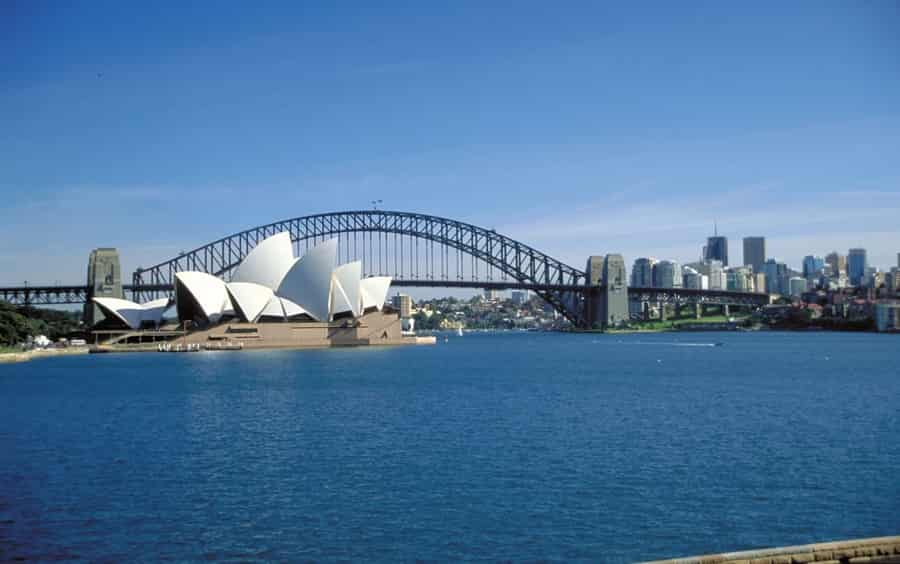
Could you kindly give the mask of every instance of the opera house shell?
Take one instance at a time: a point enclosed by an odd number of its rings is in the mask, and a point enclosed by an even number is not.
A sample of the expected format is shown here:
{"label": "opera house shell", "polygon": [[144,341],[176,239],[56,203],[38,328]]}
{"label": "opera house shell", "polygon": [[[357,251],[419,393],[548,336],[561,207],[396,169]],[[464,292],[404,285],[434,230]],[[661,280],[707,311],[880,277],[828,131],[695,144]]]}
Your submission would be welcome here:
{"label": "opera house shell", "polygon": [[[201,331],[226,323],[250,324],[254,327],[287,322],[319,322],[311,325],[321,325],[339,321],[343,327],[349,326],[347,320],[357,320],[382,310],[391,282],[391,277],[363,278],[360,261],[337,265],[337,240],[330,240],[320,243],[298,258],[294,256],[290,234],[284,231],[259,242],[235,269],[229,281],[203,272],[184,271],[174,274],[174,300],[166,298],[142,304],[115,298],[92,298],[106,316],[106,321],[127,329],[158,328],[163,321],[163,314],[174,305],[180,325]],[[241,327],[246,332],[252,332],[250,327]]]}

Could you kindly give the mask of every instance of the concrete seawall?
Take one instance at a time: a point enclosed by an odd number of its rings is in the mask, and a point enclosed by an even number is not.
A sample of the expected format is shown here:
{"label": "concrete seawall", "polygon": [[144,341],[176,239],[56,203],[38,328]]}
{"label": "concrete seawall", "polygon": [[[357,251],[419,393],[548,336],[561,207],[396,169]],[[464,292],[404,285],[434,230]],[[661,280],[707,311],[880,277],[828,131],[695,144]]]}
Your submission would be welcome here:
{"label": "concrete seawall", "polygon": [[722,563],[745,564],[863,564],[900,563],[900,536],[872,538],[819,543],[815,544],[763,549],[662,560],[644,564],[717,564]]}

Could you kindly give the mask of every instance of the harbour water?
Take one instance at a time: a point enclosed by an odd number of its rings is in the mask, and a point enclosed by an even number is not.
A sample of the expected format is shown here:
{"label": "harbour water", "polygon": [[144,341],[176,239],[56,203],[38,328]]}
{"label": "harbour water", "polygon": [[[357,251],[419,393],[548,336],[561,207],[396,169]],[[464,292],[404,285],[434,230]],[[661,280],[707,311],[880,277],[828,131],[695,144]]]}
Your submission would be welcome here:
{"label": "harbour water", "polygon": [[873,334],[806,333],[605,335],[509,333],[452,335],[431,347],[366,348],[307,351],[214,352],[186,355],[144,354],[65,357],[0,367],[0,559],[176,560],[492,560],[627,561],[900,533],[900,338]]}

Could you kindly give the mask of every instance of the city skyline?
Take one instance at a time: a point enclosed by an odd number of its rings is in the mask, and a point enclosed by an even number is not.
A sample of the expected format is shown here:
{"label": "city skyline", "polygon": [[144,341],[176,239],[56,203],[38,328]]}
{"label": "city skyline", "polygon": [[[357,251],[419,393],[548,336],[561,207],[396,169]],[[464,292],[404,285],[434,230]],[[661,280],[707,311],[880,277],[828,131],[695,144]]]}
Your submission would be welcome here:
{"label": "city skyline", "polygon": [[0,212],[0,284],[80,282],[92,248],[118,247],[124,275],[239,230],[284,218],[343,209],[366,209],[377,199],[385,209],[430,213],[492,228],[580,268],[590,254],[621,253],[628,264],[641,255],[688,262],[696,260],[716,221],[734,263],[745,235],[765,235],[768,255],[799,269],[803,256],[866,247],[869,263],[884,269],[894,265],[900,239],[900,167],[892,149],[900,144],[898,13],[893,4],[763,3],[741,6],[653,4],[653,10],[574,3],[567,9],[524,3],[514,13],[497,4],[359,6],[351,12],[327,5],[270,4],[268,11],[241,15],[228,6],[140,6],[7,3],[0,7],[0,61],[0,118],[7,126],[0,150],[7,158],[0,175],[6,205]]}

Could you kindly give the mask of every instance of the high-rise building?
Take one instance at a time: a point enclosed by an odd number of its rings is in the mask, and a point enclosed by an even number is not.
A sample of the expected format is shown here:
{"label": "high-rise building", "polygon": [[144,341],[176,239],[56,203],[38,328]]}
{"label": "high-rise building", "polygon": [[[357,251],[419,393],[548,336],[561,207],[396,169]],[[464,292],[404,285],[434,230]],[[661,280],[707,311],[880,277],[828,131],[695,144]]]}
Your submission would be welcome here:
{"label": "high-rise building", "polygon": [[759,273],[763,272],[766,259],[766,249],[765,238],[761,236],[754,236],[743,238],[743,264],[748,265],[753,267],[754,273]]}
{"label": "high-rise building", "polygon": [[728,244],[727,237],[715,235],[711,237],[708,237],[704,255],[704,260],[716,260],[721,262],[723,266],[728,266]]}
{"label": "high-rise building", "polygon": [[804,257],[802,267],[802,274],[804,278],[808,279],[817,277],[821,275],[824,268],[825,261],[821,257],[813,255],[808,255]]}
{"label": "high-rise building", "polygon": [[650,287],[654,286],[653,270],[657,262],[655,258],[650,257],[648,258],[639,258],[634,261],[631,274],[631,287]]}
{"label": "high-rise building", "polygon": [[900,267],[900,252],[898,252],[897,255],[897,266]]}
{"label": "high-rise building", "polygon": [[589,285],[597,285],[601,284],[604,260],[604,255],[592,255],[587,259],[586,274]]}
{"label": "high-rise building", "polygon": [[516,305],[523,305],[527,303],[529,299],[529,294],[528,290],[513,290],[511,293],[511,301]]}
{"label": "high-rise building", "polygon": [[731,291],[744,292],[752,292],[754,289],[754,276],[752,272],[752,267],[748,266],[734,267],[727,269],[726,274],[726,281],[727,289]]}
{"label": "high-rise building", "polygon": [[849,249],[847,264],[849,279],[852,286],[861,286],[866,273],[867,261],[866,250],[861,248]]}
{"label": "high-rise building", "polygon": [[847,268],[847,260],[846,256],[841,255],[835,251],[833,251],[824,257],[826,263],[831,266],[831,276],[838,279],[842,274],[846,274]]}
{"label": "high-rise building", "polygon": [[785,263],[779,262],[774,258],[771,258],[766,261],[765,267],[766,289],[767,293],[782,294],[787,294],[790,290],[790,271]]}
{"label": "high-rise building", "polygon": [[682,270],[682,287],[689,289],[704,290],[708,289],[708,276],[700,273],[695,269],[685,265]]}
{"label": "high-rise building", "polygon": [[789,294],[795,298],[799,298],[803,293],[807,291],[808,286],[807,279],[802,277],[791,277],[789,280]]}
{"label": "high-rise building", "polygon": [[401,318],[407,318],[411,316],[412,310],[412,301],[410,296],[399,293],[392,297],[392,308],[399,312]]}
{"label": "high-rise building", "polygon": [[703,260],[703,261],[687,264],[693,269],[707,277],[708,290],[724,290],[727,286],[727,278],[722,265],[721,261],[715,260]]}
{"label": "high-rise building", "polygon": [[660,288],[674,288],[681,287],[682,283],[682,270],[680,264],[674,261],[662,260],[655,265],[653,269],[653,286]]}

